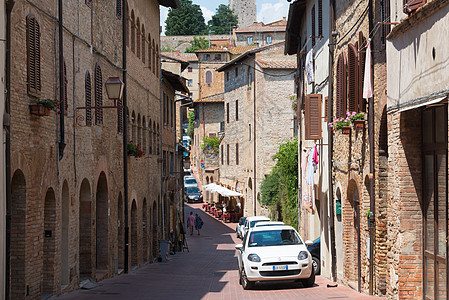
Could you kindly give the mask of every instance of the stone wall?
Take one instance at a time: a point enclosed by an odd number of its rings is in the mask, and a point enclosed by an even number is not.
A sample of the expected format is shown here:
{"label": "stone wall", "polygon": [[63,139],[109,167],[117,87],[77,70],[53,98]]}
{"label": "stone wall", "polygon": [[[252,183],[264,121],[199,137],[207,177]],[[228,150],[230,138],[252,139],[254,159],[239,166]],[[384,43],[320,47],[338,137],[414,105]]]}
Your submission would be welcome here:
{"label": "stone wall", "polygon": [[196,38],[203,38],[211,41],[211,45],[221,46],[224,42],[226,45],[233,44],[230,40],[229,34],[225,35],[203,35],[193,36],[195,35],[187,36],[189,35],[183,36],[160,36],[161,43],[161,47],[165,52],[170,50],[175,51],[185,52],[186,49],[192,46],[192,41]]}
{"label": "stone wall", "polygon": [[238,26],[242,28],[247,27],[251,25],[255,22],[257,21],[257,13],[256,0],[228,0],[229,6],[234,12],[238,17]]}

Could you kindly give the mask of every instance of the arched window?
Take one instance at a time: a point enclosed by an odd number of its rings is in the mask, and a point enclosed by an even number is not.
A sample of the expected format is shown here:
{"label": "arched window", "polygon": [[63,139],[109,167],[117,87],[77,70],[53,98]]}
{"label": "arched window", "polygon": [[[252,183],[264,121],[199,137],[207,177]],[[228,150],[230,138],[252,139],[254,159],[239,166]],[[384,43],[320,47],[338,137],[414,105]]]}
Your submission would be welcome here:
{"label": "arched window", "polygon": [[347,70],[346,72],[347,66],[346,57],[344,53],[341,53],[338,58],[337,67],[336,94],[336,117],[339,118],[345,117],[346,109],[346,96],[347,74]]}
{"label": "arched window", "polygon": [[[94,81],[95,89],[95,106],[97,107],[101,107],[103,104],[102,99],[103,101],[102,94],[102,74],[101,69],[98,63],[97,62],[95,69],[95,83]],[[95,124],[103,124],[103,111],[101,108],[96,108],[95,111]]]}
{"label": "arched window", "polygon": [[136,133],[136,117],[134,112],[133,111],[131,119],[132,129],[132,133],[131,137],[133,142],[137,144],[138,143]]}
{"label": "arched window", "polygon": [[28,94],[35,96],[39,96],[41,89],[40,64],[40,27],[38,22],[33,15],[26,16],[26,27],[27,49],[27,81],[28,85],[27,88]]}
{"label": "arched window", "polygon": [[145,154],[146,150],[147,152],[146,148],[146,144],[147,128],[146,120],[145,116],[143,116],[142,121],[142,150]]}
{"label": "arched window", "polygon": [[[92,105],[91,85],[91,80],[89,71],[87,71],[85,77],[85,106],[87,107],[91,107]],[[86,117],[85,115],[86,121],[86,125],[89,126],[93,123],[92,122],[91,109],[86,109]]]}
{"label": "arched window", "polygon": [[205,77],[205,82],[208,83],[212,83],[212,71],[208,70],[207,72],[206,70]]}
{"label": "arched window", "polygon": [[153,73],[156,74],[156,51],[154,39],[152,41],[152,45],[153,61]]}
{"label": "arched window", "polygon": [[137,18],[136,31],[136,54],[138,58],[140,58],[141,46],[140,48],[141,42],[140,26],[140,22],[139,18]]}
{"label": "arched window", "polygon": [[130,45],[130,26],[131,22],[129,14],[129,8],[127,4],[126,9],[126,36],[127,34],[126,40],[126,44],[128,48]]}
{"label": "arched window", "polygon": [[142,61],[145,65],[146,55],[146,51],[145,30],[144,26],[142,23],[141,40],[142,38],[141,45],[142,51],[141,55]]}
{"label": "arched window", "polygon": [[152,54],[153,52],[151,40],[151,34],[149,34],[148,37],[148,66],[151,72],[152,66]]}
{"label": "arched window", "polygon": [[140,145],[142,144],[142,127],[140,114],[138,114],[137,121],[137,139],[136,143]]}
{"label": "arched window", "polygon": [[122,0],[116,0],[116,17],[119,19],[121,19],[122,13]]}
{"label": "arched window", "polygon": [[156,76],[159,77],[159,47],[156,43],[156,62],[155,66],[156,72]]}
{"label": "arched window", "polygon": [[251,88],[252,86],[252,81],[253,81],[251,69],[252,68],[248,67],[248,88]]}
{"label": "arched window", "polygon": [[358,60],[357,47],[352,44],[349,44],[348,49],[348,108],[350,112],[358,112],[358,89],[359,91],[358,82],[359,77],[358,74]]}
{"label": "arched window", "polygon": [[153,128],[151,119],[149,119],[148,126],[148,153],[151,154],[152,154],[153,135]]}
{"label": "arched window", "polygon": [[131,14],[131,38],[131,50],[134,54],[135,52],[135,20],[134,11],[132,11]]}

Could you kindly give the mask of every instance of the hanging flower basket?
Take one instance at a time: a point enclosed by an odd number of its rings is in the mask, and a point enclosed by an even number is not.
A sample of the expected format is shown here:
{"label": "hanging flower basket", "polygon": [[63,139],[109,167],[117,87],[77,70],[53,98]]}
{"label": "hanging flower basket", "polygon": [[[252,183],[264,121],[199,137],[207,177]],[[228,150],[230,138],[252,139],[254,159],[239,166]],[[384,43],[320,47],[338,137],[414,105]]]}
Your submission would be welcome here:
{"label": "hanging flower basket", "polygon": [[50,112],[50,108],[44,106],[43,104],[33,103],[34,104],[29,104],[30,111],[30,115],[31,114],[39,116],[49,116]]}
{"label": "hanging flower basket", "polygon": [[365,127],[365,120],[354,120],[353,122],[355,126],[356,129],[364,129]]}
{"label": "hanging flower basket", "polygon": [[144,152],[140,149],[140,144],[137,144],[132,141],[130,141],[127,145],[127,155],[129,156],[133,156],[136,158],[140,158],[140,157],[144,156]]}
{"label": "hanging flower basket", "polygon": [[347,134],[348,136],[351,132],[351,126],[342,126],[341,129],[342,134]]}

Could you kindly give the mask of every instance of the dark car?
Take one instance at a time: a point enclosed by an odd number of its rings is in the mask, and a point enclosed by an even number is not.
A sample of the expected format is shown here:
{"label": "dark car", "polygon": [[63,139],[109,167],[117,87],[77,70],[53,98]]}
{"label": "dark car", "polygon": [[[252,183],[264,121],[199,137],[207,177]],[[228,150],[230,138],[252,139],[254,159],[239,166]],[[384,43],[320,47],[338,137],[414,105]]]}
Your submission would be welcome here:
{"label": "dark car", "polygon": [[321,269],[320,260],[320,238],[317,238],[311,245],[307,246],[309,252],[311,253],[312,257],[312,264],[314,268],[315,274],[320,274],[320,267]]}
{"label": "dark car", "polygon": [[186,187],[185,195],[185,199],[188,203],[203,202],[203,197],[201,192],[198,187],[194,186],[189,186],[191,187]]}

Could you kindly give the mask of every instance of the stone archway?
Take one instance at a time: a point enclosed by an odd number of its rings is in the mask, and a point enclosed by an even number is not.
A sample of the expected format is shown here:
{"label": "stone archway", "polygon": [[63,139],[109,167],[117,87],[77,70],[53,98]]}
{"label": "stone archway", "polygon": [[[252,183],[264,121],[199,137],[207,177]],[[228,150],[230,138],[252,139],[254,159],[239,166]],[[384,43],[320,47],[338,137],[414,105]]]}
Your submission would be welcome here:
{"label": "stone archway", "polygon": [[27,190],[25,176],[21,170],[16,170],[12,178],[11,185],[11,226],[10,249],[10,293],[11,299],[25,299],[25,293],[26,289],[25,284],[26,266],[25,262],[26,224],[26,206]]}
{"label": "stone archway", "polygon": [[136,201],[134,200],[132,201],[131,210],[131,266],[133,267],[138,265],[138,232],[137,225],[138,227],[137,212],[137,208]]}
{"label": "stone archway", "polygon": [[83,278],[91,278],[93,269],[92,268],[92,230],[91,226],[92,222],[92,199],[91,188],[88,180],[84,179],[81,184],[80,192],[79,207],[79,272],[80,280]]}
{"label": "stone archway", "polygon": [[43,253],[43,295],[50,295],[54,294],[55,288],[54,284],[55,282],[55,258],[56,246],[55,242],[56,238],[56,199],[54,191],[52,188],[49,188],[46,194],[44,206],[44,230]]}
{"label": "stone archway", "polygon": [[142,245],[143,243],[142,250],[142,258],[144,262],[148,262],[148,253],[149,255],[148,248],[149,248],[148,243],[148,225],[149,227],[148,221],[148,217],[147,208],[148,210],[146,198],[145,197],[143,201],[142,212]]}
{"label": "stone archway", "polygon": [[124,247],[125,249],[124,240],[124,221],[123,214],[124,216],[123,207],[123,198],[121,193],[120,192],[118,199],[118,268],[122,270],[124,269]]}
{"label": "stone archway", "polygon": [[70,216],[70,197],[68,183],[66,179],[63,184],[62,191],[61,207],[62,211],[61,216],[61,274],[61,286],[65,286],[70,283],[69,272],[69,252]]}
{"label": "stone archway", "polygon": [[98,274],[98,270],[107,272],[109,264],[109,247],[108,236],[109,232],[108,227],[108,186],[106,176],[104,172],[102,172],[99,177],[97,185],[96,198],[96,269]]}
{"label": "stone archway", "polygon": [[360,258],[360,190],[355,180],[350,180],[348,186],[347,195],[343,212],[343,224],[351,224],[351,226],[344,226],[344,234],[343,232],[345,260],[344,265],[345,267],[344,274],[350,285],[353,287],[357,286],[359,291],[361,290],[360,281],[361,267],[359,262]]}

